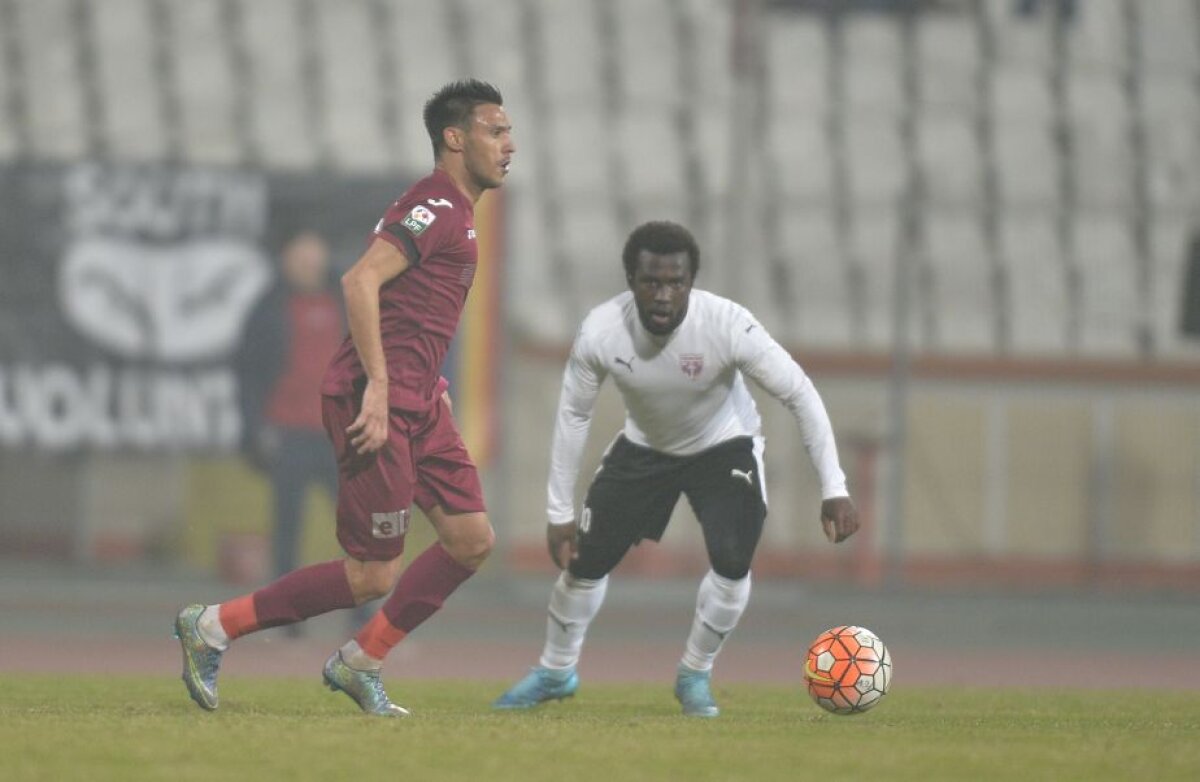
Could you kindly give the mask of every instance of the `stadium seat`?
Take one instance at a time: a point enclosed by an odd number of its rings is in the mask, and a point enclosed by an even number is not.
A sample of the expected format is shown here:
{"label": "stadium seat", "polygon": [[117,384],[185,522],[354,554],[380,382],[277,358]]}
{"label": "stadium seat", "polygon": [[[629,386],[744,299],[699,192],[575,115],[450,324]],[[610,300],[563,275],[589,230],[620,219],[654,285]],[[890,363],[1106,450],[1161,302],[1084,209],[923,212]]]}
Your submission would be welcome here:
{"label": "stadium seat", "polygon": [[934,207],[947,206],[955,207],[978,202],[981,190],[981,158],[971,117],[964,114],[942,111],[923,113],[919,127],[920,156],[929,196]]}
{"label": "stadium seat", "polygon": [[1066,289],[1067,277],[1052,215],[1024,213],[1010,216],[1001,226],[1001,236],[1011,287],[1011,306],[1012,350],[1015,355],[1055,355],[1071,348],[1066,342],[1070,304]]}
{"label": "stadium seat", "polygon": [[1200,203],[1200,178],[1195,177],[1194,172],[1200,171],[1200,123],[1184,119],[1169,117],[1150,124],[1146,127],[1150,188],[1150,195],[1154,209],[1170,212],[1177,209],[1182,205]]}
{"label": "stadium seat", "polygon": [[872,208],[860,211],[856,218],[851,259],[860,266],[862,273],[856,282],[864,287],[861,291],[848,291],[855,301],[863,301],[863,311],[854,313],[860,322],[851,326],[862,333],[862,344],[855,344],[856,348],[870,350],[890,350],[893,345],[893,325],[892,320],[898,227],[895,215],[891,209]]}
{"label": "stadium seat", "polygon": [[302,37],[297,4],[288,0],[257,0],[242,3],[243,30],[247,49],[252,59],[253,99],[253,130],[266,165],[288,168],[308,167],[317,164],[318,151],[312,125],[304,100],[305,80],[302,71],[301,46],[277,46],[279,40],[298,42]]}
{"label": "stadium seat", "polygon": [[1059,162],[1053,146],[1049,126],[1039,122],[1011,122],[998,125],[996,131],[997,171],[1000,181],[1000,189],[1009,208],[1042,209],[1055,201],[1057,190],[1057,173]]}
{"label": "stadium seat", "polygon": [[118,3],[106,7],[102,13],[95,9],[91,16],[92,38],[97,60],[96,80],[104,105],[102,133],[106,147],[114,156],[124,159],[145,161],[162,158],[166,151],[158,88],[154,80],[160,77],[153,64],[152,35],[149,16],[136,4]]}
{"label": "stadium seat", "polygon": [[[676,6],[670,3],[647,3],[642,0],[611,0],[617,7],[617,52],[621,68],[622,94],[631,102],[633,111],[656,108],[670,108],[678,98],[679,78],[676,26],[673,10]],[[579,8],[589,8],[591,4],[579,4]]]}
{"label": "stadium seat", "polygon": [[1194,360],[1197,345],[1195,337],[1185,337],[1180,331],[1188,258],[1194,234],[1200,230],[1200,223],[1192,216],[1176,212],[1176,214],[1162,214],[1152,223],[1151,238],[1154,255],[1154,281],[1151,306],[1152,322],[1157,353],[1160,357]]}
{"label": "stadium seat", "polygon": [[1136,347],[1136,327],[1149,303],[1140,299],[1138,288],[1138,261],[1129,226],[1114,219],[1112,215],[1104,212],[1088,212],[1080,215],[1076,221],[1076,238],[1080,263],[1083,273],[1083,348],[1085,353],[1105,356],[1134,354]]}
{"label": "stadium seat", "polygon": [[[1100,70],[1116,72],[1122,67],[1125,57],[1125,42],[1123,36],[1123,17],[1122,0],[1088,0],[1077,3],[1078,12],[1071,26],[1069,55],[1073,65],[1081,70],[1095,71]],[[1148,4],[1140,3],[1143,8]]]}
{"label": "stadium seat", "polygon": [[904,105],[901,80],[903,56],[899,27],[886,17],[874,15],[850,15],[845,26],[846,43],[846,83],[848,104],[852,112],[893,115],[899,113]]}
{"label": "stadium seat", "polygon": [[913,300],[931,308],[935,325],[934,344],[927,346],[934,350],[955,353],[988,352],[996,346],[995,314],[997,301],[992,281],[990,261],[981,233],[978,215],[968,212],[944,213],[932,215],[926,222],[926,237],[930,270],[932,274],[930,299],[924,302],[919,294]]}
{"label": "stadium seat", "polygon": [[[453,79],[464,75],[462,66],[454,61],[456,49],[447,20],[447,3],[424,3],[406,0],[392,12],[393,24],[392,40],[404,43],[396,48],[397,69],[398,105],[401,115],[401,137],[396,144],[402,168],[409,171],[421,171],[428,167],[431,154],[428,137],[420,120],[419,111],[433,90]],[[420,34],[412,34],[414,24],[420,24]]]}
{"label": "stadium seat", "polygon": [[36,155],[55,160],[77,159],[87,153],[87,127],[82,86],[79,79],[77,54],[72,36],[62,34],[71,28],[70,5],[66,0],[46,0],[45,2],[16,4],[16,18],[21,26],[20,37],[25,43],[35,42],[23,48],[26,88],[24,93],[30,126],[30,136]]}
{"label": "stadium seat", "polygon": [[[683,164],[672,113],[657,110],[633,110],[622,117],[616,130],[619,134],[619,148],[624,152],[627,165],[626,176],[631,196],[635,198],[670,196],[675,199],[684,192]],[[615,128],[609,127],[604,131],[611,132]]]}
{"label": "stadium seat", "polygon": [[825,24],[819,15],[785,13],[771,17],[766,34],[765,64],[770,77],[769,81],[770,91],[768,99],[774,111],[781,115],[805,114],[813,121],[820,121],[824,113],[828,111],[828,44]]}
{"label": "stadium seat", "polygon": [[1100,208],[1115,212],[1128,207],[1132,201],[1134,171],[1132,150],[1128,142],[1128,129],[1125,125],[1080,121],[1074,127],[1074,161],[1078,190],[1078,202],[1082,208]]}
{"label": "stadium seat", "polygon": [[777,338],[786,343],[803,345],[807,348],[843,349],[851,339],[850,320],[860,315],[851,312],[847,294],[848,282],[847,265],[849,261],[839,246],[835,236],[832,215],[828,208],[797,205],[788,207],[788,219],[782,221],[779,245],[789,270],[785,280],[791,288],[781,298],[792,305],[783,310],[778,319],[781,328]]}
{"label": "stadium seat", "polygon": [[1020,123],[1047,122],[1053,113],[1052,102],[1047,75],[1043,72],[1024,68],[1011,68],[1003,65],[995,71],[992,84],[993,94],[993,115],[998,122],[1015,122]]}
{"label": "stadium seat", "polygon": [[971,14],[951,15],[927,14],[920,17],[917,29],[920,66],[922,105],[937,110],[953,110],[963,112],[973,112],[977,97],[975,83],[979,57],[976,31]]}
{"label": "stadium seat", "polygon": [[[0,105],[0,165],[6,162],[18,155],[18,148],[21,142],[21,130],[17,124],[17,118],[13,115],[10,104]],[[12,95],[13,91],[22,86],[17,83],[15,75],[7,68],[0,68],[0,95]],[[9,54],[7,47],[10,41],[5,35],[0,35],[0,62],[9,62]]]}
{"label": "stadium seat", "polygon": [[[606,87],[601,65],[605,52],[597,32],[598,24],[595,4],[551,2],[538,3],[540,11],[541,40],[535,44],[540,45],[547,66],[542,75],[547,87],[549,99],[562,111],[572,111],[589,104],[602,108]],[[618,69],[629,67],[629,62],[617,62]]]}
{"label": "stadium seat", "polygon": [[[383,138],[380,108],[380,92],[382,88],[378,66],[377,48],[392,40],[372,29],[372,20],[366,5],[354,3],[317,3],[312,6],[316,17],[317,45],[322,73],[329,153],[339,166],[351,171],[377,172],[381,161],[389,160],[389,147]],[[340,56],[345,51],[359,51],[359,57]]]}
{"label": "stadium seat", "polygon": [[176,67],[176,86],[180,105],[183,143],[187,159],[196,163],[220,165],[234,165],[241,162],[242,147],[234,129],[233,107],[234,77],[228,55],[230,43],[221,26],[220,7],[213,3],[183,3],[169,5],[170,23]]}
{"label": "stadium seat", "polygon": [[768,148],[777,169],[777,174],[782,194],[816,201],[828,198],[830,194],[833,158],[828,145],[827,132],[824,122],[819,118],[805,116],[801,111],[775,117],[769,129]]}
{"label": "stadium seat", "polygon": [[846,127],[848,159],[852,189],[856,200],[864,205],[891,204],[899,195],[905,185],[906,170],[898,127],[894,119],[856,115],[850,117]]}
{"label": "stadium seat", "polygon": [[1141,46],[1147,69],[1155,73],[1193,73],[1200,68],[1200,37],[1196,34],[1200,26],[1200,8],[1191,0],[1156,0],[1156,2],[1139,3],[1141,26]]}

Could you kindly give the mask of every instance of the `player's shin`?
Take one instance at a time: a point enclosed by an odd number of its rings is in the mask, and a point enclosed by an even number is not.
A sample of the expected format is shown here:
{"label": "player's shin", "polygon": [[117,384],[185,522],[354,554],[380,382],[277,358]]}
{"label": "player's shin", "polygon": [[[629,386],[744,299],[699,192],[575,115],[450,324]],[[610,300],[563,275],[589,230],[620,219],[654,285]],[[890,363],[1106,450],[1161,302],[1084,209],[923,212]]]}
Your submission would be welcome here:
{"label": "player's shin", "polygon": [[736,626],[748,602],[751,589],[751,579],[749,574],[738,580],[725,578],[710,570],[703,579],[699,589],[695,616],[681,663],[694,671],[709,671],[711,667],[726,638]]}
{"label": "player's shin", "polygon": [[607,576],[594,580],[574,577],[564,570],[556,582],[551,595],[548,611],[546,642],[539,662],[542,667],[552,669],[573,669],[579,658],[588,627],[602,605],[607,587]]}
{"label": "player's shin", "polygon": [[381,661],[397,643],[440,609],[448,597],[475,572],[455,560],[440,543],[434,543],[411,563],[402,575],[392,593],[385,601],[378,614],[369,621],[356,636],[355,641],[370,658]]}
{"label": "player's shin", "polygon": [[[353,607],[354,602],[343,561],[339,559],[304,567],[286,574],[265,587],[254,592],[222,603],[216,612],[206,611],[202,618],[201,628],[213,639],[225,643],[258,630],[292,624],[337,609]],[[218,643],[214,648],[224,648]]]}

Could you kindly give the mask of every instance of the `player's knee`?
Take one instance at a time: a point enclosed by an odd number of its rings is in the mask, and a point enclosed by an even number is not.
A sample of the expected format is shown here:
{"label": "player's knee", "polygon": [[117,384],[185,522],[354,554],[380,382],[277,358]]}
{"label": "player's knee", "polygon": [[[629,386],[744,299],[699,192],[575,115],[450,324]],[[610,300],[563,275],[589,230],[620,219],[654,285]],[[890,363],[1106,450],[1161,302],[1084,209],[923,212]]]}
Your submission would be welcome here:
{"label": "player's knee", "polygon": [[400,557],[388,562],[353,562],[348,569],[349,580],[355,603],[359,605],[390,594],[403,570]]}
{"label": "player's knee", "polygon": [[443,546],[454,560],[465,567],[472,569],[478,569],[484,562],[492,551],[495,541],[495,534],[490,524],[484,523],[444,541]]}
{"label": "player's knee", "polygon": [[752,555],[744,552],[733,550],[714,552],[711,557],[711,567],[717,575],[730,580],[740,580],[746,577],[750,570]]}
{"label": "player's knee", "polygon": [[570,578],[594,581],[605,578],[614,567],[615,563],[585,560],[581,558],[571,562],[566,570]]}

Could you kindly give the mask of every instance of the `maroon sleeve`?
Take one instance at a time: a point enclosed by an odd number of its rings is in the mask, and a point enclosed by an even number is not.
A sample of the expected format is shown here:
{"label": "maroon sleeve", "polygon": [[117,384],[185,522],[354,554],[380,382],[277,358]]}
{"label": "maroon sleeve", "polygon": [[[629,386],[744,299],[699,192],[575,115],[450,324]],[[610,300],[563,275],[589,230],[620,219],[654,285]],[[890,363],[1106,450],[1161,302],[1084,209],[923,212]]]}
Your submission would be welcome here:
{"label": "maroon sleeve", "polygon": [[374,232],[376,236],[394,245],[403,252],[412,265],[417,266],[425,259],[437,253],[449,238],[456,235],[452,228],[461,218],[456,214],[453,206],[443,199],[428,199],[431,203],[419,198],[407,198],[394,202],[377,225]]}

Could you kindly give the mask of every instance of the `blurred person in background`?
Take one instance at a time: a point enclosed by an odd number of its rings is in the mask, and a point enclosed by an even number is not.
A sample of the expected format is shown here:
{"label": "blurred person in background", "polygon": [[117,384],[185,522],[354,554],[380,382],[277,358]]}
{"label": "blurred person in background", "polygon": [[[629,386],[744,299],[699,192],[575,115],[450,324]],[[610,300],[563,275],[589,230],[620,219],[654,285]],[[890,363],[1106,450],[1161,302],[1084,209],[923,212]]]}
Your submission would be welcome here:
{"label": "blurred person in background", "polygon": [[236,362],[240,386],[243,427],[242,451],[248,461],[269,479],[273,499],[272,554],[273,575],[278,577],[296,568],[303,518],[303,505],[308,487],[315,484],[327,490],[331,499],[337,496],[336,466],[322,422],[319,389],[328,363],[344,339],[345,331],[340,298],[333,290],[328,243],[319,233],[306,230],[293,235],[284,245],[280,258],[280,275],[275,286],[260,300],[248,319]]}
{"label": "blurred person in background", "polygon": [[[332,443],[338,471],[337,538],[347,557],[294,570],[261,589],[218,605],[189,604],[176,617],[175,627],[183,652],[183,680],[191,697],[206,711],[218,708],[217,679],[221,658],[232,640],[261,629],[292,624],[336,609],[352,607],[387,595],[381,607],[352,639],[331,654],[322,671],[326,685],[349,696],[366,713],[395,718],[409,713],[389,699],[381,679],[382,662],[393,647],[442,607],[445,600],[486,560],[494,541],[477,471],[452,418],[446,380],[439,374],[472,283],[478,256],[473,217],[474,204],[486,190],[500,187],[516,150],[500,92],[492,85],[472,79],[447,84],[426,102],[423,118],[434,150],[435,169],[396,201],[378,222],[367,250],[341,278],[350,333],[331,361],[321,384],[323,422]],[[437,532],[438,540],[404,568],[402,557],[412,503],[419,505]]]}
{"label": "blurred person in background", "polygon": [[[668,222],[649,222],[633,230],[624,247],[623,262],[629,289],[590,311],[577,333],[563,378],[550,458],[547,541],[551,558],[562,571],[551,592],[544,648],[538,665],[493,703],[497,709],[521,709],[574,695],[579,683],[576,667],[588,627],[603,602],[609,574],[634,544],[661,538],[681,493],[686,496],[701,526],[711,567],[700,584],[693,624],[677,672],[674,692],[685,716],[718,717],[710,683],[715,658],[746,607],[751,589],[750,566],[767,515],[761,421],[744,379],[749,377],[794,413],[805,446],[822,485],[820,519],[829,541],[839,543],[857,531],[858,519],[839,461],[833,430],[819,393],[802,369],[743,306],[692,286],[701,261],[698,246],[687,228]],[[597,396],[606,377],[612,377],[627,411],[625,426],[606,451],[577,519],[573,497]]]}

